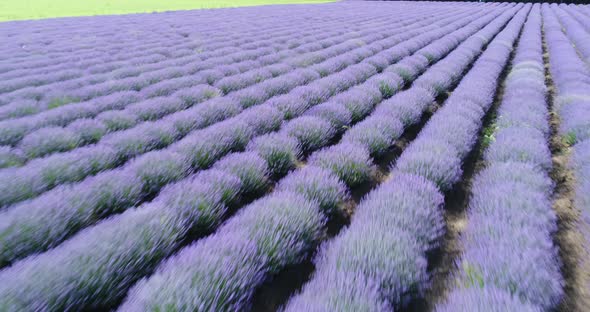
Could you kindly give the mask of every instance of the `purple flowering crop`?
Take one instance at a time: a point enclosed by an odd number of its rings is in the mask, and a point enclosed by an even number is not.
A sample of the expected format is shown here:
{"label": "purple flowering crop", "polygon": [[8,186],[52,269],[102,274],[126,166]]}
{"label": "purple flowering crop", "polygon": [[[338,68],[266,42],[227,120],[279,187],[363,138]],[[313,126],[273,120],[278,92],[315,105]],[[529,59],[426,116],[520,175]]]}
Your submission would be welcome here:
{"label": "purple flowering crop", "polygon": [[[446,252],[445,196],[468,187],[465,225],[457,241],[460,251],[442,299],[435,301],[434,311],[540,311],[556,309],[567,296],[557,236],[559,218],[554,209],[552,163],[559,161],[549,143],[560,141],[567,146],[568,167],[574,175],[572,205],[581,215],[576,225],[590,251],[589,140],[587,110],[590,99],[588,9],[582,6],[499,3],[468,4],[432,2],[346,1],[332,4],[274,6],[0,23],[0,33],[6,37],[0,49],[0,202],[0,310],[239,311],[259,308],[287,311],[387,311],[405,309],[414,299],[422,300],[441,277],[432,256]],[[311,274],[297,285],[283,276],[302,269]],[[478,156],[473,176],[471,161]],[[560,127],[549,122],[556,116]]]}
{"label": "purple flowering crop", "polygon": [[[476,310],[487,310],[491,307],[498,311],[536,311],[552,309],[562,300],[564,284],[557,249],[554,245],[552,234],[557,231],[557,218],[552,208],[551,197],[553,183],[549,177],[552,161],[547,138],[548,121],[545,97],[544,77],[541,43],[541,7],[535,4],[527,18],[506,84],[506,94],[498,110],[498,127],[493,134],[493,139],[483,155],[488,166],[476,176],[473,182],[468,212],[468,225],[462,240],[465,249],[459,263],[459,285],[450,294],[447,302],[438,306],[439,311],[455,310],[456,306],[466,304]],[[524,102],[530,109],[528,114],[512,114]]]}

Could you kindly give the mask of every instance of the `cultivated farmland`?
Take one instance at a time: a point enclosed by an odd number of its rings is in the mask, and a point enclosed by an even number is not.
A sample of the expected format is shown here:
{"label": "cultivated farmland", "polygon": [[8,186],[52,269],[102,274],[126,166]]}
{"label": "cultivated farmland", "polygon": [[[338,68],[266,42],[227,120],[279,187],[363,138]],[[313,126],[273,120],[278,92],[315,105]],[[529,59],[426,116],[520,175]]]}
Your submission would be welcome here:
{"label": "cultivated farmland", "polygon": [[0,280],[0,311],[586,311],[590,310],[590,26],[590,6],[545,4],[350,1],[324,4],[290,5],[0,23]]}

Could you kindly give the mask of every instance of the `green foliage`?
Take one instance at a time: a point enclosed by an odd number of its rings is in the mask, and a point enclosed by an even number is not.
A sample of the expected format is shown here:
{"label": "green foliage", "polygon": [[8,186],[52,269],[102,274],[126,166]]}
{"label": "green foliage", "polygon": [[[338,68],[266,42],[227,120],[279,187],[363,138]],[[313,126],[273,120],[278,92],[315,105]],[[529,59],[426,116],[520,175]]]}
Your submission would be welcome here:
{"label": "green foliage", "polygon": [[52,18],[57,17],[102,15],[113,14],[146,13],[179,10],[231,7],[278,4],[314,3],[331,2],[334,0],[165,0],[57,0],[30,0],[26,1],[8,0],[0,1],[0,21]]}
{"label": "green foliage", "polygon": [[498,127],[496,123],[495,122],[486,127],[483,129],[482,138],[482,148],[486,149],[491,143],[495,141],[495,133],[498,129]]}
{"label": "green foliage", "polygon": [[[63,97],[65,98],[55,98],[51,100],[48,104],[48,108],[51,109],[59,107],[76,101],[74,99],[67,97]],[[2,20],[2,16],[0,14],[0,21]]]}
{"label": "green foliage", "polygon": [[563,136],[562,137],[562,141],[565,145],[570,146],[574,145],[577,141],[576,134],[572,132],[571,132],[569,133],[568,133]]}
{"label": "green foliage", "polygon": [[472,287],[476,286],[482,288],[484,287],[484,280],[482,275],[477,268],[473,266],[466,262],[463,262],[462,266],[465,275],[465,279],[463,283],[465,287]]}
{"label": "green foliage", "polygon": [[384,82],[380,82],[379,87],[380,91],[382,94],[383,98],[389,98],[393,96],[397,90],[397,89],[391,86]]}

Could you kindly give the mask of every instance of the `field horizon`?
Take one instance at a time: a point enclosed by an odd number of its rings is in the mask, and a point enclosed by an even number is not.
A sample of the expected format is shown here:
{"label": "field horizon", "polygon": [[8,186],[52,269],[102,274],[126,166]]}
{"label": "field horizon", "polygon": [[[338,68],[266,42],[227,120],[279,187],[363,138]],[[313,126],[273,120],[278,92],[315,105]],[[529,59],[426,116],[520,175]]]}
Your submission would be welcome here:
{"label": "field horizon", "polygon": [[269,5],[298,4],[304,4],[327,3],[337,1],[335,0],[222,0],[218,1],[204,0],[173,0],[169,1],[151,0],[142,1],[138,0],[126,0],[122,1],[112,0],[89,0],[81,2],[66,0],[28,0],[24,1],[8,0],[0,5],[0,22],[35,20],[54,18],[81,17],[107,15],[117,15],[151,13],[205,9],[228,8]]}

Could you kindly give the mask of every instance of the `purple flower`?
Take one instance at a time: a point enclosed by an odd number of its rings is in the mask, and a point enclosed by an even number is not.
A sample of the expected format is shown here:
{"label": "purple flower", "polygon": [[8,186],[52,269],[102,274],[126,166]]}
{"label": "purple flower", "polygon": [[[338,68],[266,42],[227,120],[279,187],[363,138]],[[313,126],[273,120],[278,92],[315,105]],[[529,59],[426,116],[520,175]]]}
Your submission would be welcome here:
{"label": "purple flower", "polygon": [[96,116],[96,120],[97,120],[105,124],[105,125],[109,131],[116,131],[121,130],[128,129],[134,126],[138,123],[138,115],[125,111],[106,111]]}
{"label": "purple flower", "polygon": [[135,115],[138,119],[143,121],[150,120],[156,120],[164,116],[177,111],[184,109],[188,107],[183,101],[178,98],[172,97],[153,97],[153,98],[133,104],[127,107],[125,111]]}
{"label": "purple flower", "polygon": [[125,131],[117,132],[112,133],[104,137],[101,141],[101,145],[103,144],[114,148],[122,158],[126,159],[155,149],[164,147],[175,141],[179,135],[175,128],[171,125],[165,122],[159,121],[147,122],[143,123],[138,126]]}
{"label": "purple flower", "polygon": [[426,90],[419,88],[412,88],[408,90],[398,93],[389,99],[382,102],[376,110],[376,113],[380,114],[384,114],[397,117],[406,127],[419,121],[423,111],[434,102],[433,96]]}
{"label": "purple flower", "polygon": [[219,89],[206,85],[196,85],[185,89],[181,89],[173,93],[172,96],[176,97],[183,101],[186,105],[191,106],[209,99],[214,98],[220,95]]}
{"label": "purple flower", "polygon": [[222,170],[235,175],[241,180],[241,188],[243,192],[248,194],[260,192],[268,185],[268,167],[266,161],[253,152],[244,152],[231,154],[221,159],[215,164],[214,169]]}
{"label": "purple flower", "polygon": [[427,58],[421,55],[414,55],[405,58],[393,65],[387,68],[386,71],[397,73],[401,77],[407,82],[413,81],[421,72],[425,69],[429,62]]}
{"label": "purple flower", "polygon": [[352,115],[349,110],[345,107],[337,103],[329,101],[313,107],[306,111],[305,115],[313,116],[322,118],[329,121],[333,126],[336,130],[340,132],[344,130],[344,127],[349,126],[352,122]]}
{"label": "purple flower", "polygon": [[213,235],[183,249],[180,253],[168,260],[149,278],[137,284],[121,307],[122,311],[137,311],[165,306],[170,307],[217,309],[239,309],[247,305],[255,290],[270,274],[274,274],[287,265],[298,263],[319,240],[322,228],[325,222],[316,205],[293,193],[279,193],[256,201],[244,208]]}
{"label": "purple flower", "polygon": [[349,187],[353,187],[371,180],[373,169],[372,161],[368,152],[364,147],[348,143],[344,143],[323,149],[311,155],[308,164],[313,165],[329,170],[345,182]]}
{"label": "purple flower", "polygon": [[160,190],[164,185],[183,178],[188,175],[190,168],[190,163],[180,155],[173,152],[165,151],[157,151],[145,154],[135,159],[124,168],[137,176],[141,180],[143,187],[143,191],[147,194],[152,194]]}
{"label": "purple flower", "polygon": [[226,97],[217,97],[185,110],[174,113],[162,119],[164,121],[172,123],[179,132],[184,135],[194,130],[203,128],[211,125],[215,123],[229,118],[235,116],[242,111],[241,104]]}
{"label": "purple flower", "polygon": [[297,87],[294,91],[288,94],[275,97],[271,98],[267,103],[270,105],[275,107],[280,110],[283,114],[284,119],[289,120],[299,116],[309,108],[311,104],[303,98],[294,94],[297,93]]}
{"label": "purple flower", "polygon": [[19,147],[25,154],[29,158],[41,157],[51,153],[67,151],[73,149],[79,145],[81,141],[81,137],[75,132],[71,130],[58,127],[52,127],[50,128],[42,128],[25,136],[19,145]]}
{"label": "purple flower", "polygon": [[255,242],[260,253],[266,256],[268,262],[267,271],[276,273],[287,265],[298,263],[307,256],[309,251],[316,247],[323,234],[323,229],[326,221],[324,216],[318,208],[317,203],[307,200],[304,196],[290,192],[278,192],[256,201],[242,209],[219,229],[217,233],[233,233],[249,238]]}
{"label": "purple flower", "polygon": [[423,139],[425,140],[414,141],[402,154],[395,165],[395,168],[403,172],[415,174],[423,177],[438,185],[443,190],[449,190],[461,178],[462,172],[462,161],[457,155],[455,149],[445,142]]}
{"label": "purple flower", "polygon": [[377,103],[381,101],[382,97],[379,89],[362,86],[360,86],[339,94],[330,100],[346,107],[351,113],[353,122],[358,122],[370,113]]}
{"label": "purple flower", "polygon": [[299,143],[295,138],[279,133],[273,133],[255,138],[247,146],[246,150],[255,152],[267,162],[271,174],[275,176],[281,176],[285,174],[290,170],[294,168],[301,154]]}
{"label": "purple flower", "polygon": [[[131,210],[86,229],[57,247],[47,252],[27,258],[0,272],[3,281],[11,282],[0,285],[0,301],[4,304],[17,309],[50,309],[61,310],[90,308],[109,308],[113,301],[119,301],[125,296],[127,289],[148,272],[153,270],[157,264],[178,247],[178,238],[186,229],[160,205],[150,205]],[[102,272],[97,274],[89,272]]]}
{"label": "purple flower", "polygon": [[264,268],[266,261],[265,257],[257,254],[257,248],[255,243],[236,234],[219,233],[202,240],[184,249],[179,253],[162,264],[151,278],[140,281],[129,293],[128,297],[119,309],[123,311],[142,311],[167,307],[187,308],[222,309],[234,310],[244,306],[253,294],[256,287],[263,282],[265,273]]}
{"label": "purple flower", "polygon": [[135,175],[120,171],[112,171],[85,180],[80,183],[72,185],[64,185],[33,199],[19,203],[0,213],[1,217],[0,229],[2,245],[7,247],[1,254],[0,263],[4,264],[23,257],[35,252],[43,251],[56,245],[72,234],[96,221],[102,217],[136,204],[142,193],[142,183]]}
{"label": "purple flower", "polygon": [[551,153],[544,135],[540,132],[530,128],[511,127],[499,130],[495,135],[495,141],[491,144],[486,152],[485,157],[486,161],[491,162],[502,162],[511,161],[528,163],[546,170],[550,170],[552,166],[552,162]]}
{"label": "purple flower", "polygon": [[282,128],[281,132],[293,137],[297,139],[304,153],[308,153],[324,146],[335,136],[335,128],[329,122],[317,117],[307,116],[303,116],[286,123]]}
{"label": "purple flower", "polygon": [[386,99],[389,98],[399,91],[400,91],[404,84],[404,79],[397,74],[393,72],[385,72],[370,78],[366,83],[370,85],[379,89],[382,95],[382,97]]}
{"label": "purple flower", "polygon": [[190,159],[193,168],[198,169],[207,168],[220,158],[232,151],[244,147],[252,136],[252,130],[246,123],[230,119],[216,124],[208,128],[197,131],[186,137],[172,146],[172,149]]}
{"label": "purple flower", "polygon": [[276,131],[280,127],[283,120],[283,114],[276,108],[270,105],[260,105],[253,107],[249,108],[243,111],[238,118],[246,123],[254,130],[254,134],[257,135],[268,133],[272,131]]}
{"label": "purple flower", "polygon": [[104,134],[106,133],[107,129],[103,122],[93,119],[80,119],[70,124],[67,128],[77,134],[80,138],[83,143],[87,144],[96,142],[101,139]]}
{"label": "purple flower", "polygon": [[393,146],[394,140],[398,139],[403,132],[403,126],[399,120],[391,117],[376,115],[369,117],[356,125],[351,129],[346,132],[342,139],[343,142],[348,142],[361,145],[369,151],[371,155],[376,156],[382,155]]}
{"label": "purple flower", "polygon": [[286,177],[278,184],[277,191],[288,191],[301,194],[310,200],[317,202],[322,210],[328,213],[333,213],[341,209],[340,205],[349,197],[345,184],[334,174],[329,170],[313,166],[308,166],[301,170],[297,170]]}

